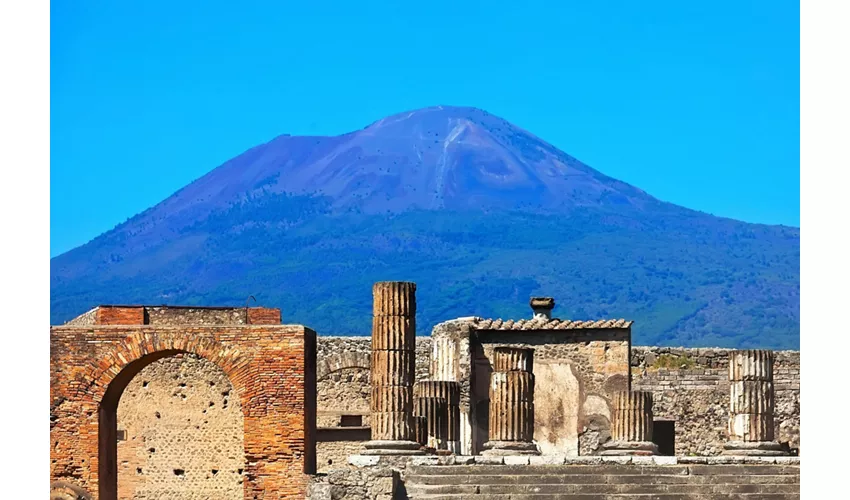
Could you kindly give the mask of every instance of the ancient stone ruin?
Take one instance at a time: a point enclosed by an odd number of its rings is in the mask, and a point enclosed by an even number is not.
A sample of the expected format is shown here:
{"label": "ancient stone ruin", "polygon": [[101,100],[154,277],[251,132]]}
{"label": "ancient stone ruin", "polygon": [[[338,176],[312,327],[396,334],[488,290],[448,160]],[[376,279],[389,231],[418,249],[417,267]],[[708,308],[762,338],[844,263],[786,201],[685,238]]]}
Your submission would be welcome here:
{"label": "ancient stone ruin", "polygon": [[630,320],[563,320],[552,316],[556,301],[547,297],[532,298],[530,318],[511,320],[464,317],[434,325],[430,336],[415,337],[416,284],[407,282],[379,282],[373,286],[372,337],[318,337],[306,326],[282,325],[279,309],[146,306],[99,306],[64,325],[51,327],[51,498],[117,499],[122,498],[308,498],[318,499],[462,498],[472,494],[514,498],[551,494],[580,498],[664,494],[682,498],[721,498],[750,493],[799,498],[799,352],[632,347]]}

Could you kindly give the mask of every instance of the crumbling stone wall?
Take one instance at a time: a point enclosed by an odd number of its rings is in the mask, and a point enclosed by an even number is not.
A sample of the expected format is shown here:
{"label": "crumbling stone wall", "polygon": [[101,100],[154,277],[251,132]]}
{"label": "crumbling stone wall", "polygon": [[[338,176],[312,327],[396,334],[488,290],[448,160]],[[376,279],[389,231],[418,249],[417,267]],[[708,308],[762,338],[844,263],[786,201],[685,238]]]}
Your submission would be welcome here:
{"label": "crumbling stone wall", "polygon": [[[318,412],[317,426],[322,427],[340,426],[340,415],[347,414],[363,416],[363,425],[369,425],[370,393],[370,372],[371,336],[359,336],[337,337],[323,336],[318,338],[317,366]],[[416,341],[416,380],[428,379],[431,341],[430,337],[417,336]]]}
{"label": "crumbling stone wall", "polygon": [[322,473],[332,469],[349,468],[348,456],[360,454],[363,450],[363,443],[371,438],[370,428],[362,426],[360,427],[344,427],[320,428],[317,432],[317,440],[318,472]]}
{"label": "crumbling stone wall", "polygon": [[376,467],[363,467],[331,470],[326,475],[315,477],[310,486],[307,497],[308,500],[392,500],[396,498],[407,498],[400,495],[401,487],[401,476],[399,471],[389,466],[380,466]]}
{"label": "crumbling stone wall", "polygon": [[[120,396],[136,374],[155,361],[181,353],[193,354],[215,363],[227,376],[233,387],[229,401],[240,403],[243,417],[243,451],[245,459],[242,490],[244,498],[302,498],[306,492],[307,478],[304,473],[315,471],[312,422],[315,418],[315,333],[301,326],[265,325],[178,326],[144,325],[143,308],[114,308],[99,308],[95,326],[51,326],[51,480],[77,485],[101,500],[112,499],[117,488],[117,412]],[[116,321],[134,321],[138,323],[115,325]]]}
{"label": "crumbling stone wall", "polygon": [[136,375],[126,388],[119,401],[117,421],[119,432],[124,434],[118,444],[118,499],[136,500],[168,498],[177,500],[238,499],[243,498],[243,473],[245,466],[242,407],[227,376],[216,364],[192,354],[181,354],[153,362]]}
{"label": "crumbling stone wall", "polygon": [[[729,410],[729,391],[728,368],[730,349],[697,349],[654,347],[633,347],[631,357],[632,389],[653,392],[654,417],[675,420],[675,451],[677,455],[716,455],[720,453],[726,440]],[[787,442],[791,448],[799,448],[799,402],[800,394],[799,375],[800,371],[799,351],[775,351],[774,386],[776,399],[775,434],[780,442]]]}
{"label": "crumbling stone wall", "polygon": [[560,331],[543,330],[511,331],[476,331],[473,357],[475,369],[473,392],[479,429],[477,433],[479,448],[486,438],[485,420],[482,414],[487,411],[489,379],[493,349],[498,346],[534,348],[535,400],[534,439],[544,454],[590,455],[594,453],[600,445],[610,438],[611,398],[615,392],[628,389],[630,329],[626,328],[582,329]]}

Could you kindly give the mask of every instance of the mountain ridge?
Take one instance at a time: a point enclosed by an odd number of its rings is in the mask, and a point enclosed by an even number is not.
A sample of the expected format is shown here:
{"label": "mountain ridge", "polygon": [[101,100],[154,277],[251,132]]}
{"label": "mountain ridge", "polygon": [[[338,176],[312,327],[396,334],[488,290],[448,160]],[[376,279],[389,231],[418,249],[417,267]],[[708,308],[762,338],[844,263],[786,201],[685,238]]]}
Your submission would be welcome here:
{"label": "mountain ridge", "polygon": [[[400,113],[378,120],[357,131],[330,137],[280,135],[227,161],[159,203],[82,246],[51,259],[51,321],[65,320],[93,301],[162,303],[164,299],[211,305],[245,300],[252,288],[273,289],[272,275],[285,283],[267,295],[304,324],[340,331],[363,330],[363,295],[368,280],[417,278],[440,291],[422,294],[426,324],[479,311],[498,317],[496,306],[524,317],[523,308],[506,300],[505,291],[525,282],[523,292],[548,294],[588,315],[619,311],[662,331],[644,335],[657,343],[739,339],[782,333],[781,345],[799,345],[799,228],[754,224],[714,216],[661,201],[638,188],[597,171],[535,136],[479,108],[432,107]],[[329,317],[306,310],[294,289],[316,288],[299,296],[312,303],[333,303],[340,309]],[[332,267],[335,281],[352,290],[333,292],[331,284],[315,282]],[[594,276],[583,294],[563,279]],[[773,307],[770,289],[783,291],[779,309]],[[616,284],[618,272],[626,272],[636,281]],[[491,296],[491,305],[475,304],[474,296]],[[665,283],[664,266],[675,272],[670,283]],[[733,318],[721,318],[722,303]],[[768,326],[753,323],[761,317]]]}

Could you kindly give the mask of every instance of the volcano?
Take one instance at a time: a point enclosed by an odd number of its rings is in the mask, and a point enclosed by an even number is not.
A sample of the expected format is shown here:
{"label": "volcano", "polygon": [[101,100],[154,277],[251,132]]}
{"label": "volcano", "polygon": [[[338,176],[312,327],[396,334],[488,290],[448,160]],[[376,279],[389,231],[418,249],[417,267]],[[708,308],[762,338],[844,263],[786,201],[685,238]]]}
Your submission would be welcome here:
{"label": "volcano", "polygon": [[282,308],[284,322],[306,324],[322,334],[369,334],[372,282],[384,280],[410,280],[419,283],[418,332],[426,335],[434,323],[460,316],[526,317],[530,295],[556,296],[555,316],[572,319],[623,317],[634,320],[635,343],[694,346],[799,348],[799,228],[753,224],[716,217],[658,200],[638,188],[602,174],[528,132],[480,109],[439,106],[389,116],[358,131],[334,137],[298,137],[283,135],[238,155],[153,207],[87,243],[51,260],[51,323],[61,323],[101,303],[244,305],[251,295],[262,305]]}

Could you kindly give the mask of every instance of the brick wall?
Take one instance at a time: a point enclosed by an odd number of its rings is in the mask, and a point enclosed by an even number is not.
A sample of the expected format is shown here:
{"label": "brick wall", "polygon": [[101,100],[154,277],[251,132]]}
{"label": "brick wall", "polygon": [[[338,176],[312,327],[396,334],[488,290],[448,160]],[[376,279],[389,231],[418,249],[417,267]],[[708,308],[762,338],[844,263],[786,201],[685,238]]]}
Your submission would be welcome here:
{"label": "brick wall", "polygon": [[95,324],[100,325],[141,325],[145,323],[145,311],[143,307],[100,306],[96,311],[96,315]]}
{"label": "brick wall", "polygon": [[117,490],[117,463],[106,458],[117,456],[117,410],[120,396],[133,377],[154,361],[183,352],[193,354],[214,362],[227,375],[233,386],[232,400],[241,404],[244,423],[243,449],[245,460],[243,498],[303,498],[307,479],[303,471],[312,471],[315,466],[314,448],[311,444],[310,415],[315,415],[314,376],[308,373],[316,367],[306,360],[315,354],[314,332],[301,326],[266,325],[260,326],[229,325],[223,326],[111,326],[97,325],[85,327],[61,326],[51,328],[51,480],[77,484],[92,493],[94,498],[111,499]]}
{"label": "brick wall", "polygon": [[280,310],[276,308],[254,307],[247,308],[225,307],[163,306],[131,306],[101,305],[67,322],[64,326],[117,325],[139,325],[143,324],[165,326],[192,325],[196,326],[235,325],[253,324],[258,325],[278,325],[282,322]]}

